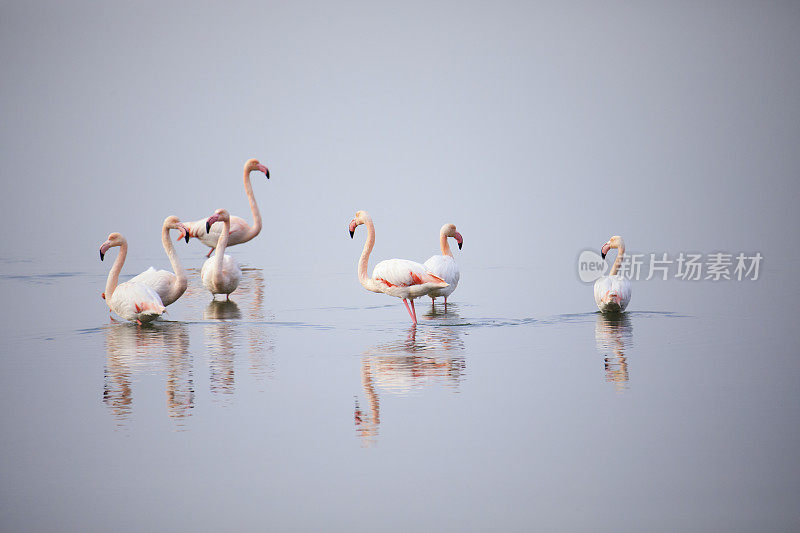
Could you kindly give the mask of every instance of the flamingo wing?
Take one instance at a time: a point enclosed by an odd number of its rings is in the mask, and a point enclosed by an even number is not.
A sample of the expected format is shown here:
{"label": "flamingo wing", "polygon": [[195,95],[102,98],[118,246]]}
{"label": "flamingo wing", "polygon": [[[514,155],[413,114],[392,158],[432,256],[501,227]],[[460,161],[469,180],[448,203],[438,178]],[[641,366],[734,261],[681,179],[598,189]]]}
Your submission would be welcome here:
{"label": "flamingo wing", "polygon": [[242,276],[241,269],[236,259],[226,253],[223,257],[222,267],[219,278],[217,277],[216,256],[209,257],[204,263],[201,270],[201,279],[204,286],[213,294],[228,294],[232,292],[237,288]]}
{"label": "flamingo wing", "polygon": [[136,283],[142,283],[153,289],[163,301],[167,298],[171,291],[175,278],[174,274],[165,270],[157,270],[152,266],[145,271],[136,276],[129,281]]}
{"label": "flamingo wing", "polygon": [[437,295],[446,296],[452,293],[457,286],[460,278],[460,271],[456,262],[451,256],[437,255],[429,258],[424,264],[425,268],[431,273],[441,278],[450,285]]}
{"label": "flamingo wing", "polygon": [[443,283],[442,279],[428,271],[424,265],[413,261],[401,259],[390,259],[379,262],[374,268],[372,277],[376,280],[390,286],[408,287],[414,285],[421,285],[425,283]]}
{"label": "flamingo wing", "polygon": [[117,286],[113,293],[111,300],[107,302],[112,311],[113,311],[121,317],[128,320],[139,320],[143,322],[150,321],[163,314],[165,309],[159,296],[153,289],[143,283],[128,281]]}
{"label": "flamingo wing", "polygon": [[[209,232],[206,232],[206,224],[208,217],[200,220],[184,224],[189,230],[190,236],[198,239],[208,247],[215,248],[224,226],[222,222],[216,222],[212,224]],[[231,216],[228,246],[239,244],[247,241],[251,229],[247,221],[237,216]]]}
{"label": "flamingo wing", "polygon": [[616,275],[612,276],[604,276],[598,279],[594,285],[594,296],[597,306],[602,310],[608,302],[608,295],[613,294],[617,296],[619,300],[619,306],[620,310],[624,310],[627,306],[631,297],[631,288],[630,281],[619,276]]}

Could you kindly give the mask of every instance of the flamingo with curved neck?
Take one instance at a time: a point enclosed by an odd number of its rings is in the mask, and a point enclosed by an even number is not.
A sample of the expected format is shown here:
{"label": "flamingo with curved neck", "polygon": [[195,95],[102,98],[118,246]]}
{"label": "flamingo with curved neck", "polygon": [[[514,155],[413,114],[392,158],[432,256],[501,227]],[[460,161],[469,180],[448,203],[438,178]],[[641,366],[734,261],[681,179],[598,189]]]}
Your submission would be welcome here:
{"label": "flamingo with curved neck", "polygon": [[625,251],[625,244],[621,236],[615,235],[601,247],[601,256],[604,260],[611,248],[618,250],[616,258],[609,275],[601,277],[594,282],[594,296],[596,304],[602,313],[621,312],[625,310],[630,301],[631,295],[630,281],[618,275]]}
{"label": "flamingo with curved neck", "polygon": [[163,314],[165,308],[158,294],[146,284],[138,282],[132,280],[119,284],[119,275],[127,255],[127,241],[120,233],[111,233],[100,248],[101,262],[110,248],[119,247],[120,251],[109,273],[103,295],[109,308],[115,313],[124,319],[134,321],[140,324],[151,321]]}
{"label": "flamingo with curved neck", "polygon": [[[250,206],[253,219],[252,227],[243,219],[237,216],[230,216],[230,234],[227,245],[232,246],[246,242],[254,238],[260,233],[263,224],[261,215],[253,191],[250,175],[251,171],[259,171],[264,173],[269,180],[270,176],[268,168],[255,159],[250,159],[245,163],[243,177],[245,192]],[[196,238],[210,248],[207,257],[211,256],[217,244],[222,228],[222,223],[207,224],[208,217],[194,222],[186,223],[189,238]]]}
{"label": "flamingo with curved neck", "polygon": [[392,259],[381,261],[375,266],[371,278],[367,274],[369,258],[375,243],[375,229],[370,215],[365,211],[358,211],[349,224],[349,234],[353,238],[355,230],[360,225],[367,225],[367,238],[358,263],[358,277],[361,284],[368,291],[387,294],[402,299],[414,325],[418,323],[414,305],[414,299],[427,294],[432,290],[444,288],[449,285],[443,280],[427,271],[424,265],[413,261],[401,259]]}
{"label": "flamingo with curved neck", "polygon": [[186,228],[176,216],[169,216],[164,221],[162,227],[162,245],[171,264],[173,271],[157,270],[152,266],[147,270],[133,278],[129,281],[141,282],[149,286],[158,293],[162,301],[163,305],[167,306],[173,303],[183,295],[187,288],[188,282],[187,276],[175,250],[169,234],[171,229],[179,230],[188,243],[188,233]]}
{"label": "flamingo with curved neck", "polygon": [[428,271],[441,278],[450,285],[445,288],[432,290],[428,295],[431,299],[433,305],[435,302],[435,298],[440,296],[444,297],[445,307],[445,311],[447,308],[447,298],[457,287],[460,277],[460,272],[457,264],[454,259],[449,243],[448,238],[454,238],[461,250],[463,243],[463,239],[460,233],[456,230],[456,226],[451,223],[443,225],[440,231],[440,246],[442,254],[430,257],[424,264]]}
{"label": "flamingo with curved neck", "polygon": [[231,218],[227,210],[217,209],[213,215],[206,220],[207,231],[215,223],[220,222],[222,226],[214,251],[214,256],[206,259],[201,270],[201,277],[203,285],[211,292],[214,299],[217,294],[225,294],[228,300],[230,294],[237,288],[242,276],[242,273],[237,261],[229,255],[225,254],[229,241]]}

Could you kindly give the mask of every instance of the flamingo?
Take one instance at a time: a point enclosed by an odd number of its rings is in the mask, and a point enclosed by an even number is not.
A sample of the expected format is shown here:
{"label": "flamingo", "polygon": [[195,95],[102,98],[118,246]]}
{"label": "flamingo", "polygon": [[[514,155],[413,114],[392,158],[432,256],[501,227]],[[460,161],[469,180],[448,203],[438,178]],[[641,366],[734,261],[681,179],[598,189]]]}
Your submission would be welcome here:
{"label": "flamingo", "polygon": [[111,310],[124,319],[134,321],[140,325],[144,322],[149,322],[162,315],[166,308],[163,304],[157,292],[145,284],[140,282],[130,281],[118,284],[119,276],[127,254],[127,240],[119,233],[111,233],[100,248],[101,262],[109,248],[120,246],[120,251],[109,273],[103,297]]}
{"label": "flamingo", "polygon": [[[268,168],[255,159],[249,159],[244,166],[244,186],[254,220],[252,227],[242,218],[235,216],[230,217],[230,234],[227,245],[232,246],[246,242],[257,236],[262,228],[262,218],[256,202],[252,187],[250,176],[251,172],[257,170],[264,173],[268,180],[270,176]],[[206,218],[185,224],[188,230],[188,238],[197,238],[204,244],[211,247],[206,257],[211,256],[218,241],[222,227],[222,223],[213,225],[209,231]]]}
{"label": "flamingo", "polygon": [[164,270],[156,270],[152,266],[129,281],[146,284],[158,293],[164,306],[172,304],[183,295],[186,290],[188,282],[186,273],[181,264],[169,236],[170,229],[180,230],[188,243],[188,233],[186,228],[176,216],[169,216],[164,220],[162,228],[162,244],[172,266],[174,273]]}
{"label": "flamingo", "polygon": [[601,312],[610,312],[611,313],[624,311],[629,303],[631,296],[631,289],[629,280],[623,278],[617,274],[625,251],[625,245],[623,240],[620,236],[614,235],[601,247],[601,255],[604,260],[606,255],[611,248],[618,248],[618,254],[610,272],[609,276],[604,276],[596,280],[594,287],[594,297],[597,305]]}
{"label": "flamingo", "polygon": [[203,285],[211,292],[214,299],[217,294],[226,294],[226,301],[231,293],[236,289],[242,276],[242,272],[236,260],[225,252],[229,239],[231,220],[229,213],[224,209],[217,209],[214,214],[206,219],[206,233],[210,229],[211,225],[219,221],[223,227],[219,234],[218,240],[215,244],[214,256],[206,259],[201,270],[201,277]]}
{"label": "flamingo", "polygon": [[449,223],[442,226],[440,233],[440,247],[443,255],[436,255],[429,258],[424,264],[427,270],[447,282],[450,285],[446,288],[433,290],[428,293],[434,305],[436,296],[444,296],[445,310],[447,305],[447,298],[457,287],[460,277],[460,272],[457,264],[454,259],[453,255],[448,242],[448,237],[454,238],[461,250],[463,243],[463,237],[458,233],[454,224]]}
{"label": "flamingo", "polygon": [[[379,262],[374,268],[371,278],[367,276],[368,262],[375,240],[375,231],[371,216],[365,211],[358,211],[349,224],[349,232],[352,239],[356,227],[363,224],[367,226],[367,239],[358,264],[358,274],[359,280],[363,287],[371,292],[382,293],[402,299],[414,325],[418,323],[414,305],[414,299],[425,295],[433,290],[448,287],[447,283],[437,276],[427,271],[424,265],[413,261],[401,259],[392,259]],[[409,309],[408,299],[412,303]]]}

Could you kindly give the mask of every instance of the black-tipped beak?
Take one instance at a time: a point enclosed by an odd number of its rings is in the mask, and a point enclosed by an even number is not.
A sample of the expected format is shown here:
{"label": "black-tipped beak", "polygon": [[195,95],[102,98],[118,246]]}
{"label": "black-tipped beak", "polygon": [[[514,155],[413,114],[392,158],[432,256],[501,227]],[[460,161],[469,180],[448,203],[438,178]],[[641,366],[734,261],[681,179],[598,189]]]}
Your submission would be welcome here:
{"label": "black-tipped beak", "polygon": [[601,252],[601,258],[604,260],[606,256],[606,253]]}
{"label": "black-tipped beak", "polygon": [[354,231],[352,230],[349,231],[349,232],[351,239],[352,239],[354,235]]}
{"label": "black-tipped beak", "polygon": [[270,178],[270,174],[268,169],[266,169],[265,172],[266,178],[268,179]]}
{"label": "black-tipped beak", "polygon": [[461,250],[463,245],[463,242],[459,242],[457,243],[458,245],[459,250]]}
{"label": "black-tipped beak", "polygon": [[105,255],[103,251],[101,249],[100,252],[100,258],[102,262],[104,259],[104,255]]}
{"label": "black-tipped beak", "polygon": [[[211,225],[210,221],[207,220],[206,225],[206,233],[210,233],[210,229]],[[188,243],[188,240],[187,241]]]}
{"label": "black-tipped beak", "polygon": [[187,231],[184,236],[185,242],[188,243],[189,243],[190,237],[189,233]]}

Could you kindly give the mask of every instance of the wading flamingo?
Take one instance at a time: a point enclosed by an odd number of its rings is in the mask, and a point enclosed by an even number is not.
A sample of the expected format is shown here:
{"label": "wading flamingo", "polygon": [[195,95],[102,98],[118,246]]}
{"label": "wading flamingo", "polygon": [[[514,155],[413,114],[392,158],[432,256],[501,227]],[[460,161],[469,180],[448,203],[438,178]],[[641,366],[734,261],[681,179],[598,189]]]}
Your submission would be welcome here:
{"label": "wading flamingo", "polygon": [[127,241],[120,233],[111,233],[100,248],[101,262],[110,247],[120,247],[119,253],[108,275],[105,291],[103,295],[109,308],[119,316],[127,320],[135,321],[139,324],[151,321],[163,314],[165,308],[158,294],[151,288],[143,283],[131,281],[118,284],[119,276],[127,254]]}
{"label": "wading flamingo", "polygon": [[428,271],[447,282],[450,286],[440,289],[435,289],[428,293],[434,305],[436,297],[443,296],[446,310],[447,302],[447,298],[457,287],[460,277],[460,272],[457,264],[454,259],[453,255],[448,242],[448,237],[454,238],[461,250],[463,243],[463,237],[458,233],[454,224],[444,224],[440,231],[440,246],[442,255],[436,255],[429,258],[424,264]]}
{"label": "wading flamingo", "polygon": [[617,275],[625,250],[625,246],[624,242],[620,236],[613,236],[602,246],[601,253],[602,258],[605,259],[606,255],[611,248],[616,248],[618,253],[609,275],[597,279],[594,285],[594,297],[597,305],[601,312],[621,312],[625,310],[631,298],[631,292],[630,281]]}
{"label": "wading flamingo", "polygon": [[[254,220],[252,227],[243,219],[237,216],[230,216],[230,233],[227,245],[232,246],[246,242],[257,236],[262,228],[262,218],[255,199],[250,178],[250,173],[257,170],[264,173],[268,180],[270,176],[268,168],[255,159],[249,159],[244,166],[244,186]],[[206,223],[208,219],[202,219],[197,221],[186,223],[189,238],[197,238],[210,249],[206,257],[210,257],[218,241],[222,227],[222,223],[215,223],[210,228]]]}
{"label": "wading flamingo", "polygon": [[173,272],[162,270],[155,270],[153,266],[128,281],[144,283],[157,292],[164,306],[172,304],[183,295],[186,290],[188,281],[186,273],[181,264],[169,235],[170,229],[180,230],[188,242],[188,234],[186,228],[176,216],[169,216],[164,220],[162,228],[162,244],[172,266]]}
{"label": "wading flamingo", "polygon": [[[371,216],[365,211],[358,211],[349,224],[349,232],[352,239],[356,227],[363,224],[367,226],[367,238],[358,265],[358,274],[359,280],[363,287],[371,292],[382,293],[401,298],[415,326],[417,321],[413,299],[429,294],[430,290],[446,288],[448,284],[440,278],[428,272],[422,264],[413,261],[401,259],[392,259],[379,262],[374,268],[371,278],[367,276],[368,262],[375,240],[375,231]],[[408,300],[412,301],[409,309]]]}
{"label": "wading flamingo", "polygon": [[242,273],[237,261],[225,252],[228,243],[231,220],[229,213],[223,209],[217,209],[213,215],[206,219],[207,230],[213,224],[219,221],[223,227],[215,244],[214,256],[206,259],[201,270],[201,277],[203,285],[211,292],[214,299],[217,294],[226,294],[226,301],[230,295],[238,286]]}

